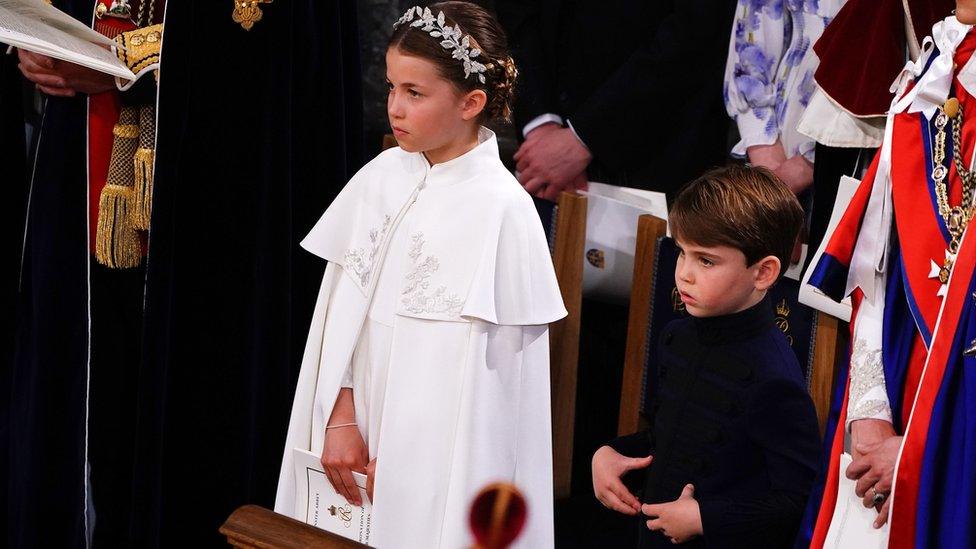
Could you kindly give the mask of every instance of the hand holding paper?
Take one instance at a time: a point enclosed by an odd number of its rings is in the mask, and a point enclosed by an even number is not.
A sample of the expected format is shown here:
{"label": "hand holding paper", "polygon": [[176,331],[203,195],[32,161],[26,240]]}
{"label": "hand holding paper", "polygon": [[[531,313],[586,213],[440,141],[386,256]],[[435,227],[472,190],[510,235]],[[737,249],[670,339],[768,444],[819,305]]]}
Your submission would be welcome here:
{"label": "hand holding paper", "polygon": [[[22,50],[26,50],[47,58],[60,60],[126,80],[135,80],[135,76],[117,57],[109,48],[115,45],[114,41],[102,35],[41,0],[0,0],[0,41]],[[78,86],[73,90],[98,89],[101,83],[77,69],[70,69],[68,74],[60,75],[68,78],[67,84],[73,83]],[[49,85],[38,83],[50,89],[60,89]]]}
{"label": "hand holding paper", "polygon": [[113,76],[95,70],[40,54],[20,49],[18,55],[20,62],[18,67],[26,79],[35,83],[42,92],[53,96],[70,97],[80,93],[93,94],[115,89],[115,81]]}
{"label": "hand holding paper", "polygon": [[297,448],[293,450],[296,485],[295,518],[308,524],[365,544],[369,544],[372,521],[372,506],[366,499],[366,488],[367,480],[364,474],[355,472],[351,473],[353,488],[363,502],[361,506],[355,506],[349,503],[344,496],[338,494],[326,477],[318,457],[313,453]]}

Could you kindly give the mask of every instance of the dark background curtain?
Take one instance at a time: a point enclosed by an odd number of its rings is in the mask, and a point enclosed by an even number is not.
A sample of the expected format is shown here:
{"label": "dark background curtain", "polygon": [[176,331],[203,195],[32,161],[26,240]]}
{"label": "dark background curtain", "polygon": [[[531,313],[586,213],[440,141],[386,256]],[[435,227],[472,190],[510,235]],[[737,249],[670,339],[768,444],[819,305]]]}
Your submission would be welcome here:
{"label": "dark background curtain", "polygon": [[362,161],[360,72],[355,1],[295,0],[261,5],[265,16],[247,32],[230,19],[231,2],[169,2],[163,51],[164,69],[160,85],[154,207],[147,268],[143,358],[139,375],[139,408],[133,510],[133,541],[142,546],[173,546],[185,541],[221,543],[216,529],[236,507],[249,502],[272,508],[299,366],[324,263],[299,247],[300,241]]}

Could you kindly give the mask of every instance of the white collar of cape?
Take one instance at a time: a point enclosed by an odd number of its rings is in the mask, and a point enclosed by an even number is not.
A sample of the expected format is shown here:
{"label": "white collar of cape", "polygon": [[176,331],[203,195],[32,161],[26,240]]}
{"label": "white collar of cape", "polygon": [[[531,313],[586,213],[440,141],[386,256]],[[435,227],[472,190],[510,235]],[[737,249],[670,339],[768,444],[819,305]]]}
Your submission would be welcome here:
{"label": "white collar of cape", "polygon": [[[483,126],[479,131],[479,144],[463,155],[432,167],[422,153],[409,153],[397,147],[382,152],[354,175],[301,243],[305,250],[341,266],[368,302],[376,267],[382,264],[383,243],[391,235],[394,221],[405,208],[411,207],[410,226],[402,226],[397,230],[409,230],[410,249],[386,252],[409,254],[407,272],[397,314],[437,320],[464,321],[476,318],[502,325],[542,325],[566,316],[541,223],[530,197],[501,163],[495,134]],[[420,200],[411,206],[410,199],[421,184]]]}
{"label": "white collar of cape", "polygon": [[[867,300],[878,307],[883,297],[883,286],[886,282],[890,235],[893,219],[891,196],[891,147],[894,116],[899,113],[921,113],[930,120],[948,98],[954,76],[954,56],[959,45],[971,30],[973,25],[962,24],[954,15],[934,24],[931,36],[924,38],[918,60],[909,60],[892,84],[890,90],[894,95],[887,117],[885,134],[880,153],[881,157],[855,246],[848,275],[846,294],[850,294],[857,288],[861,288]],[[976,96],[976,54],[965,63],[955,76],[970,95]],[[913,81],[914,87],[907,89]]]}

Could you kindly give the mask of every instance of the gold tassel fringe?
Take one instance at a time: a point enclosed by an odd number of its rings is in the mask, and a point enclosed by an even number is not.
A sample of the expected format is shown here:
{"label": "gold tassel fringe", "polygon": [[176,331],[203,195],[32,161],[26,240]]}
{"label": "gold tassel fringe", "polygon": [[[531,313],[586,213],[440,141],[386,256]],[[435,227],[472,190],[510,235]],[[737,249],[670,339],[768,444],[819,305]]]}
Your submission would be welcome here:
{"label": "gold tassel fringe", "polygon": [[133,207],[131,213],[132,228],[140,230],[148,230],[150,225],[152,204],[154,150],[145,148],[141,148],[136,151],[134,158],[134,170]]}
{"label": "gold tassel fringe", "polygon": [[103,188],[100,198],[98,222],[96,232],[96,242],[95,255],[98,262],[111,268],[135,268],[142,262],[141,244],[137,233],[132,228],[127,219],[132,200],[132,188],[120,185],[108,184]]}

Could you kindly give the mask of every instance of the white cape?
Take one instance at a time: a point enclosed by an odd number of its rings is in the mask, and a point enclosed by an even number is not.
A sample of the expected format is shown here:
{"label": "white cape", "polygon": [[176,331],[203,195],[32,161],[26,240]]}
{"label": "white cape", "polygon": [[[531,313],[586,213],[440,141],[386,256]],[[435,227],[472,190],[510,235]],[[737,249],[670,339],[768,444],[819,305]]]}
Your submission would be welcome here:
{"label": "white cape", "polygon": [[[397,306],[377,458],[371,541],[378,547],[460,548],[473,544],[468,525],[469,506],[478,489],[493,481],[510,481],[521,489],[529,504],[528,523],[517,545],[527,547],[553,546],[551,435],[548,324],[565,316],[543,229],[530,198],[500,163],[494,134],[482,128],[478,147],[453,160],[430,168],[423,156],[393,148],[381,154],[356,174],[302,243],[303,247],[329,261],[318,298],[303,359],[285,447],[275,510],[293,517],[296,484],[291,454],[294,447],[321,454],[325,427],[358,338],[375,287],[376,273],[387,253],[409,254],[414,266],[405,277],[401,302]],[[385,249],[394,230],[409,230],[414,242],[410,250]],[[397,227],[407,209],[412,209],[410,226]]]}

